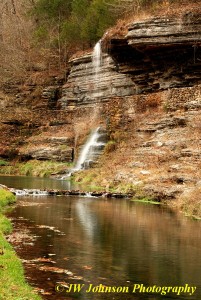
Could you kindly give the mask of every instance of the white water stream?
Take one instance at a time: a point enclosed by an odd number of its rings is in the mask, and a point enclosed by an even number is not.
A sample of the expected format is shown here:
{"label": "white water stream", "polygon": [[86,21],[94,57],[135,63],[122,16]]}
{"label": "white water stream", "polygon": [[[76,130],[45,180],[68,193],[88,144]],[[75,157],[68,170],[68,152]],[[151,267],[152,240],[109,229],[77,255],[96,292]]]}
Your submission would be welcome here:
{"label": "white water stream", "polygon": [[96,78],[94,79],[99,79],[97,78],[100,70],[102,59],[102,58],[101,41],[98,41],[94,47],[92,55],[92,63],[95,75]]}
{"label": "white water stream", "polygon": [[93,150],[94,146],[98,146],[100,143],[97,142],[98,139],[100,134],[99,133],[100,126],[93,131],[92,132],[87,141],[83,147],[82,151],[81,152],[77,162],[74,169],[76,171],[86,168],[85,167],[84,165],[86,161],[89,161],[93,159]]}
{"label": "white water stream", "polygon": [[85,144],[83,146],[77,161],[75,167],[70,170],[68,174],[62,177],[61,179],[64,179],[71,176],[74,172],[79,171],[79,170],[88,168],[96,159],[100,152],[104,147],[105,143],[99,140],[102,134],[100,126],[94,130],[91,133]]}
{"label": "white water stream", "polygon": [[[101,136],[100,127],[99,127],[94,130],[93,130],[88,139],[84,145],[81,151],[77,161],[75,167],[73,168],[64,176],[60,179],[64,179],[71,176],[74,172],[79,171],[79,170],[89,168],[91,164],[95,161],[100,152],[103,148],[105,143],[101,142],[98,141],[99,137]],[[92,55],[92,64],[94,72],[94,86],[95,84],[97,91],[98,89],[97,85],[99,85],[100,81],[100,71],[102,60],[101,41],[98,41],[94,47]],[[94,118],[94,116],[91,117]]]}

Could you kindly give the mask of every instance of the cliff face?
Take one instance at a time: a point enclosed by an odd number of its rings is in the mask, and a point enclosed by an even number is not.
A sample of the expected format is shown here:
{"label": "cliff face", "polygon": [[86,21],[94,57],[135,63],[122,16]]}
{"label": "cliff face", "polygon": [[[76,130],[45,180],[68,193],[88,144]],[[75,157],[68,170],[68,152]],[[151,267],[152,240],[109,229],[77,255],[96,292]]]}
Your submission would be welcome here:
{"label": "cliff face", "polygon": [[201,64],[201,51],[200,47],[201,39],[201,17],[200,13],[190,12],[182,16],[156,18],[148,19],[144,21],[132,23],[129,27],[127,36],[120,38],[112,38],[108,46],[110,54],[118,65],[119,72],[130,75],[135,85],[136,93],[146,93],[176,87],[182,87],[191,86],[201,82],[200,74]]}
{"label": "cliff face", "polygon": [[131,76],[122,74],[117,71],[117,67],[113,60],[109,55],[105,54],[101,55],[100,67],[99,67],[97,73],[92,62],[93,57],[91,52],[90,54],[74,59],[70,61],[71,65],[71,70],[67,82],[63,87],[62,92],[62,97],[59,102],[63,108],[73,108],[77,106],[93,106],[97,103],[104,102],[108,102],[112,97],[117,96],[122,97],[135,94],[135,89],[132,81]]}
{"label": "cliff face", "polygon": [[134,186],[142,186],[147,193],[159,198],[174,198],[179,194],[200,184],[200,172],[197,167],[200,162],[200,140],[201,136],[200,125],[201,91],[201,18],[198,12],[189,13],[180,17],[152,18],[130,24],[127,35],[122,37],[114,36],[107,41],[103,41],[104,49],[110,54],[104,54],[101,67],[97,78],[92,67],[92,59],[90,55],[80,57],[71,61],[72,67],[67,83],[63,87],[63,96],[59,101],[64,110],[74,109],[75,115],[74,124],[80,124],[85,122],[85,126],[89,126],[93,113],[92,106],[98,108],[95,123],[100,122],[106,126],[113,144],[112,148],[107,148],[107,153],[102,159],[102,163],[93,172],[97,170],[96,182],[104,186],[117,186],[122,183]]}
{"label": "cliff face", "polygon": [[72,161],[72,155],[73,140],[72,135],[72,113],[60,110],[57,106],[57,101],[59,96],[59,92],[62,82],[58,82],[58,78],[52,78],[47,89],[44,85],[33,80],[24,83],[18,82],[10,82],[4,85],[2,88],[0,96],[0,129],[1,133],[0,150],[0,156],[4,158],[14,159],[19,158],[23,160],[32,159],[67,161]]}
{"label": "cliff face", "polygon": [[200,71],[201,69],[201,18],[200,13],[190,12],[180,17],[158,17],[130,24],[127,35],[120,38],[113,36],[106,44],[103,40],[104,50],[110,53],[102,55],[101,67],[96,75],[92,62],[92,54],[90,54],[71,60],[71,70],[67,82],[63,87],[63,95],[59,102],[61,103],[62,107],[69,107],[93,105],[98,102],[108,101],[113,97],[121,97],[130,96],[136,94],[144,94],[178,87],[189,87],[201,83]]}
{"label": "cliff face", "polygon": [[[82,55],[70,61],[71,69],[67,81],[60,90],[58,83],[53,83],[47,88],[43,90],[42,96],[39,101],[20,104],[19,99],[15,97],[14,102],[18,108],[11,110],[16,114],[6,118],[6,113],[2,117],[2,126],[7,130],[10,125],[11,138],[18,138],[18,153],[23,157],[43,159],[71,160],[72,146],[76,149],[76,156],[79,148],[90,129],[99,125],[106,128],[111,141],[98,165],[93,170],[97,183],[105,187],[121,184],[143,187],[146,192],[157,197],[173,198],[188,189],[200,185],[200,172],[198,168],[200,162],[201,117],[200,119],[201,99],[201,18],[199,12],[189,12],[182,16],[176,17],[161,17],[151,18],[130,24],[127,34],[123,36],[115,35],[102,41],[103,51],[100,68],[95,70],[92,61],[92,53]],[[26,129],[30,126],[29,136],[26,136]],[[9,110],[9,102],[7,98],[6,103]],[[23,140],[20,145],[20,134]]]}

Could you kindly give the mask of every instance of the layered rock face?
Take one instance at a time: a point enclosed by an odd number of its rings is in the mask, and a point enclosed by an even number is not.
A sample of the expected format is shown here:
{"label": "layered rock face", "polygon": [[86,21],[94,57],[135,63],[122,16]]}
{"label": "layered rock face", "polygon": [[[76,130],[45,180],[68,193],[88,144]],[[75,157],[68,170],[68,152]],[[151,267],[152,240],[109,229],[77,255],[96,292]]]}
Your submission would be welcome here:
{"label": "layered rock face", "polygon": [[86,123],[92,117],[90,106],[101,106],[101,115],[105,116],[106,127],[114,144],[114,148],[104,161],[107,167],[101,166],[105,179],[101,183],[106,185],[110,182],[114,185],[122,182],[142,187],[149,194],[157,198],[163,198],[170,199],[187,190],[200,185],[200,172],[198,168],[200,161],[200,143],[201,133],[200,129],[201,87],[201,18],[199,13],[193,12],[177,17],[150,18],[143,21],[133,23],[129,27],[128,34],[122,37],[114,36],[106,43],[105,49],[109,54],[104,54],[101,67],[97,77],[92,65],[92,58],[90,54],[71,60],[72,68],[67,82],[63,87],[62,97],[59,101],[64,110],[73,109],[82,116]]}
{"label": "layered rock face", "polygon": [[62,93],[62,97],[59,102],[63,108],[73,108],[76,106],[82,106],[93,105],[98,102],[106,102],[115,97],[121,97],[130,96],[136,94],[144,94],[161,90],[178,87],[186,87],[201,83],[200,73],[201,67],[201,18],[200,13],[190,12],[182,16],[176,17],[157,17],[130,24],[127,35],[120,38],[114,36],[107,42],[103,41],[103,49],[109,54],[103,54],[101,60],[101,64],[97,74],[92,62],[92,54],[87,54],[71,60],[71,70],[67,82],[63,87]]}
{"label": "layered rock face", "polygon": [[135,88],[131,79],[129,75],[125,75],[117,72],[117,67],[111,57],[106,54],[102,54],[101,60],[100,67],[97,72],[94,67],[92,61],[92,52],[90,54],[71,60],[71,70],[67,82],[63,87],[62,92],[62,97],[59,102],[63,108],[72,109],[76,106],[93,106],[97,103],[110,101],[109,100],[113,97],[117,96],[122,97],[135,94]]}
{"label": "layered rock face", "polygon": [[163,90],[175,87],[182,87],[191,86],[201,82],[200,74],[201,66],[201,17],[200,12],[189,12],[182,16],[160,17],[153,18],[133,23],[129,27],[128,34],[121,38],[113,37],[108,44],[109,53],[113,58],[118,66],[119,73],[130,75],[135,85],[136,94],[153,92],[159,90]]}
{"label": "layered rock face", "polygon": [[0,157],[12,159],[17,157],[24,160],[31,159],[65,161],[72,162],[72,148],[74,144],[74,141],[72,137],[72,113],[63,111],[58,108],[57,103],[59,97],[61,81],[56,78],[53,78],[50,83],[50,86],[46,87],[33,82],[27,82],[23,84],[19,82],[10,82],[4,85],[0,94],[0,129],[1,133],[0,150]]}
{"label": "layered rock face", "polygon": [[[22,100],[19,95],[19,91],[15,91],[16,96],[11,99],[4,98],[4,104],[1,114],[2,130],[10,140],[3,138],[2,143],[2,155],[8,156],[8,151],[13,150],[23,158],[52,159],[60,161],[72,161],[72,147],[75,147],[76,157],[80,146],[84,142],[91,125],[100,125],[106,128],[117,149],[104,164],[108,164],[105,176],[110,181],[123,181],[136,185],[140,184],[145,185],[148,190],[159,193],[161,188],[167,197],[173,197],[184,189],[184,185],[192,186],[198,184],[201,174],[197,167],[200,162],[200,143],[201,133],[200,129],[201,87],[201,18],[199,13],[193,12],[180,17],[171,17],[151,18],[130,24],[127,36],[112,36],[104,51],[109,53],[102,54],[100,68],[96,71],[92,62],[92,53],[83,55],[70,61],[71,69],[69,76],[61,91],[57,82],[45,88],[37,101],[30,98],[36,87],[31,86]],[[94,111],[97,107],[101,108],[98,113]],[[29,101],[25,101],[27,95]]]}
{"label": "layered rock face", "polygon": [[180,194],[200,185],[200,179],[201,173],[199,167],[201,160],[200,152],[201,126],[200,110],[201,96],[201,84],[193,87],[179,88],[174,88],[168,91],[164,91],[145,95],[137,95],[123,99],[116,99],[116,101],[108,104],[108,115],[110,115],[110,129],[117,148],[109,157],[108,163],[114,158],[114,165],[110,165],[110,171],[108,170],[106,182],[113,182],[114,185],[123,182],[123,183],[141,187],[150,195],[159,199],[164,198],[169,199],[174,198]]}

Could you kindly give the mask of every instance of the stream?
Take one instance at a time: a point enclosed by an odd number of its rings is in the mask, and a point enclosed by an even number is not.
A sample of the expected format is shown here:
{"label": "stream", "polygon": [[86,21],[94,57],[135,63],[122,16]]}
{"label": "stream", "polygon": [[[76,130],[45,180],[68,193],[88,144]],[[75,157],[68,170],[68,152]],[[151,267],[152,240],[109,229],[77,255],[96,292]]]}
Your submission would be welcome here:
{"label": "stream", "polygon": [[[27,196],[17,198],[17,204],[15,208],[9,215],[12,221],[14,229],[13,233],[9,238],[19,256],[23,261],[27,281],[46,299],[52,300],[56,299],[60,300],[67,299],[96,300],[145,299],[149,300],[162,299],[201,299],[201,282],[200,278],[201,266],[201,223],[175,213],[163,206],[157,205],[149,205],[125,199],[113,199],[73,196]],[[42,178],[0,176],[0,183],[15,188],[42,188],[71,189],[70,182]]]}

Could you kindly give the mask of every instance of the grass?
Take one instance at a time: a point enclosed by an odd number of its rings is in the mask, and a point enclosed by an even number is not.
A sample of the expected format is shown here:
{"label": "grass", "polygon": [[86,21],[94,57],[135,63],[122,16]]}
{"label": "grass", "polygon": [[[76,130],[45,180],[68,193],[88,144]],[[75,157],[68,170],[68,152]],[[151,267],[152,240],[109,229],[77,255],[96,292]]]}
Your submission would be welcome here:
{"label": "grass", "polygon": [[0,279],[1,277],[0,286],[0,299],[5,300],[3,299],[10,300],[41,300],[41,297],[39,295],[35,294],[31,287],[27,284],[25,280],[23,267],[20,260],[17,256],[11,245],[6,241],[4,234],[9,234],[12,230],[12,226],[10,221],[3,215],[10,204],[15,203],[15,196],[7,190],[0,189]]}
{"label": "grass", "polygon": [[111,141],[107,142],[106,146],[105,144],[104,153],[106,154],[112,152],[116,149],[116,142],[114,141]]}
{"label": "grass", "polygon": [[70,168],[71,164],[67,163],[57,162],[53,161],[49,161],[29,160],[31,161],[13,163],[8,166],[6,165],[2,166],[0,172],[1,174],[12,175],[34,176],[44,177],[48,177],[52,175],[52,174],[56,174],[65,171]]}
{"label": "grass", "polygon": [[8,162],[4,160],[0,159],[0,166],[7,166],[8,164]]}
{"label": "grass", "polygon": [[0,213],[4,212],[7,206],[15,202],[15,196],[10,192],[6,190],[2,189],[0,189]]}

